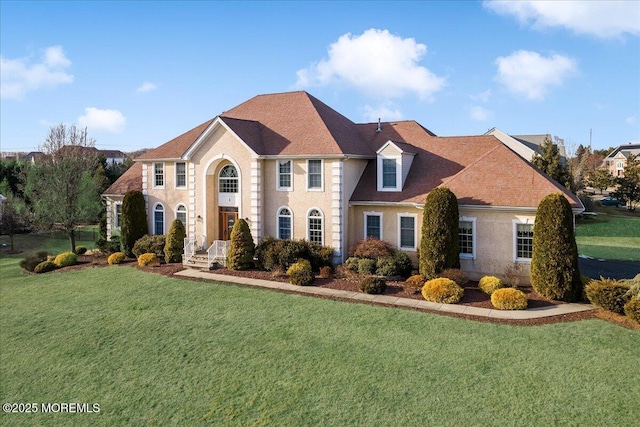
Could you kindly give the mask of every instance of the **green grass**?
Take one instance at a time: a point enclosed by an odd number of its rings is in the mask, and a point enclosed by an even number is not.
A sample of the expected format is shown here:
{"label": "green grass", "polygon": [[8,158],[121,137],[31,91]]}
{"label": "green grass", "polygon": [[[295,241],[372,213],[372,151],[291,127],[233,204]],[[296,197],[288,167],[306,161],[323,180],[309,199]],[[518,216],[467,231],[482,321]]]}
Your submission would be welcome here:
{"label": "green grass", "polygon": [[0,414],[0,425],[381,425],[502,425],[635,425],[640,389],[634,363],[640,359],[640,333],[598,320],[529,327],[488,324],[405,310],[339,302],[229,285],[178,280],[147,273],[125,265],[25,276],[16,265],[18,257],[0,257],[0,400],[4,402],[99,402],[100,414]]}
{"label": "green grass", "polygon": [[640,261],[640,216],[626,217],[603,214],[595,217],[588,217],[579,222],[576,229],[576,237],[579,253],[597,258]]}

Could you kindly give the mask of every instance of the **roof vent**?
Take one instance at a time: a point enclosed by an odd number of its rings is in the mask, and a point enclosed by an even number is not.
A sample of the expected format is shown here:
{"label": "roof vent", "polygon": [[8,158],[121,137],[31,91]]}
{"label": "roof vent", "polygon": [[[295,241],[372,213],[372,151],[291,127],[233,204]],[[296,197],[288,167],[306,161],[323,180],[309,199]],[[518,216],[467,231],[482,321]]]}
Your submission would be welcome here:
{"label": "roof vent", "polygon": [[381,120],[379,117],[378,121],[378,125],[376,131],[376,133],[380,133],[381,131]]}

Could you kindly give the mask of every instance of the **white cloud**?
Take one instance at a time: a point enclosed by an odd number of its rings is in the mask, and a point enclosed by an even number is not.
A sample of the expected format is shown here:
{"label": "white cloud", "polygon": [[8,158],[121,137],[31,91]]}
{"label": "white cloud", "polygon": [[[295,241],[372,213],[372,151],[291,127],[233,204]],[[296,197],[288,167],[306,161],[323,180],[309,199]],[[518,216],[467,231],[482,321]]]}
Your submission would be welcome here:
{"label": "white cloud", "polygon": [[142,93],[147,92],[149,92],[157,89],[157,85],[153,83],[145,81],[136,89],[136,92]]}
{"label": "white cloud", "polygon": [[418,43],[412,38],[403,38],[390,34],[388,30],[368,29],[361,35],[344,34],[337,41],[329,46],[328,58],[297,72],[296,86],[300,88],[338,84],[354,87],[366,94],[374,97],[391,98],[400,97],[412,92],[422,99],[427,99],[445,86],[445,78],[437,76],[425,67],[419,65],[420,60],[424,57],[427,51],[426,45]]}
{"label": "white cloud", "polygon": [[27,92],[36,90],[40,88],[53,88],[60,84],[65,84],[72,83],[74,79],[73,75],[67,73],[65,69],[71,66],[71,61],[67,59],[61,46],[51,46],[44,50],[40,63],[33,63],[27,58],[10,59],[0,56],[0,95],[2,98],[15,99],[22,99]]}
{"label": "white cloud", "polygon": [[556,54],[549,57],[543,57],[539,53],[525,50],[519,50],[506,57],[500,57],[495,60],[498,67],[498,73],[494,79],[503,84],[513,93],[523,95],[529,99],[543,99],[551,86],[561,86],[566,78],[576,72],[577,68],[575,61],[568,57]]}
{"label": "white cloud", "polygon": [[490,111],[480,106],[475,106],[473,107],[472,107],[470,112],[470,116],[472,120],[481,122],[486,121],[492,118],[494,114]]}
{"label": "white cloud", "polygon": [[640,1],[574,1],[497,1],[493,0],[483,2],[485,7],[499,14],[515,16],[522,24],[531,24],[534,29],[541,29],[552,27],[563,27],[580,34],[587,34],[602,38],[620,37],[626,33],[636,36],[640,35]]}
{"label": "white cloud", "polygon": [[85,115],[78,117],[78,122],[82,127],[86,127],[92,131],[103,131],[109,133],[121,133],[124,129],[127,119],[120,111],[116,110],[100,109],[93,107],[85,108]]}
{"label": "white cloud", "polygon": [[626,118],[626,122],[629,124],[635,124],[636,122],[636,118],[635,116],[631,116]]}
{"label": "white cloud", "polygon": [[399,120],[403,119],[403,115],[400,110],[389,105],[381,105],[373,107],[369,105],[365,105],[363,110],[363,116],[366,121],[373,122],[377,122],[379,118],[383,121],[392,121]]}
{"label": "white cloud", "polygon": [[475,101],[480,102],[484,102],[484,103],[488,102],[492,94],[492,90],[491,89],[487,89],[487,90],[481,93],[474,95],[470,95],[470,98]]}

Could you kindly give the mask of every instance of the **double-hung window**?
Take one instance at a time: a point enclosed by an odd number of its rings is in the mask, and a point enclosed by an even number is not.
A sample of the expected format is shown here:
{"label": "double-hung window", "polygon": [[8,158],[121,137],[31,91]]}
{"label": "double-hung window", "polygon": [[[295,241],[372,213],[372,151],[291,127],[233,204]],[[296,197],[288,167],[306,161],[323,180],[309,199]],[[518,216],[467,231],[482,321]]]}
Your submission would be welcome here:
{"label": "double-hung window", "polygon": [[532,258],[533,246],[533,227],[534,227],[532,223],[515,223],[516,240],[515,244],[516,256],[516,260],[529,260]]}
{"label": "double-hung window", "polygon": [[187,224],[187,210],[184,204],[179,204],[176,210],[176,219],[180,220],[186,228]]}
{"label": "double-hung window", "polygon": [[410,214],[399,214],[398,217],[398,238],[399,242],[398,247],[404,250],[416,250],[416,215]]}
{"label": "double-hung window", "polygon": [[397,165],[395,159],[388,159],[384,158],[386,159],[382,159],[382,187],[385,189],[397,189],[397,174],[396,169]]}
{"label": "double-hung window", "polygon": [[292,214],[290,209],[286,207],[282,207],[278,212],[278,231],[277,229],[279,239],[292,239]]}
{"label": "double-hung window", "polygon": [[277,163],[278,170],[277,185],[277,189],[281,191],[288,191],[292,190],[292,160],[279,160]]}
{"label": "double-hung window", "polygon": [[382,241],[382,213],[374,212],[365,212],[365,224],[364,235],[365,239],[370,238],[374,238]]}
{"label": "double-hung window", "polygon": [[162,204],[157,204],[154,208],[154,235],[160,235],[164,234],[164,208]]}
{"label": "double-hung window", "polygon": [[154,163],[154,187],[163,187],[164,185],[164,164],[162,163]]}
{"label": "double-hung window", "polygon": [[186,187],[186,163],[182,162],[178,163],[177,162],[175,166],[176,168],[176,175],[175,179],[177,189],[178,188],[182,188]]}
{"label": "double-hung window", "polygon": [[313,209],[309,211],[308,218],[308,240],[313,243],[323,244],[323,220],[322,213],[317,209]]}
{"label": "double-hung window", "polygon": [[475,258],[475,218],[470,218],[462,217],[459,222],[459,240],[460,258]]}
{"label": "double-hung window", "polygon": [[322,190],[322,160],[307,160],[308,188],[310,190]]}
{"label": "double-hung window", "polygon": [[115,206],[115,228],[120,229],[121,225],[122,209],[122,203],[116,203]]}

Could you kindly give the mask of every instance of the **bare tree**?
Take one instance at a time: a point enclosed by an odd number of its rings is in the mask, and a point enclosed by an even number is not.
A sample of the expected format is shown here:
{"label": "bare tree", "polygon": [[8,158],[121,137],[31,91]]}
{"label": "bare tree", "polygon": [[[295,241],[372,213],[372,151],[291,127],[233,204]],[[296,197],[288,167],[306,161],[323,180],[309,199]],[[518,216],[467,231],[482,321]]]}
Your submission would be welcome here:
{"label": "bare tree", "polygon": [[96,173],[99,160],[94,140],[87,138],[87,130],[61,124],[51,128],[47,137],[40,149],[46,156],[28,171],[25,193],[32,202],[35,222],[40,228],[51,229],[57,228],[64,230],[70,239],[72,251],[75,251],[75,230],[80,225],[98,221],[101,207],[100,200],[100,190],[103,183],[104,175]]}

